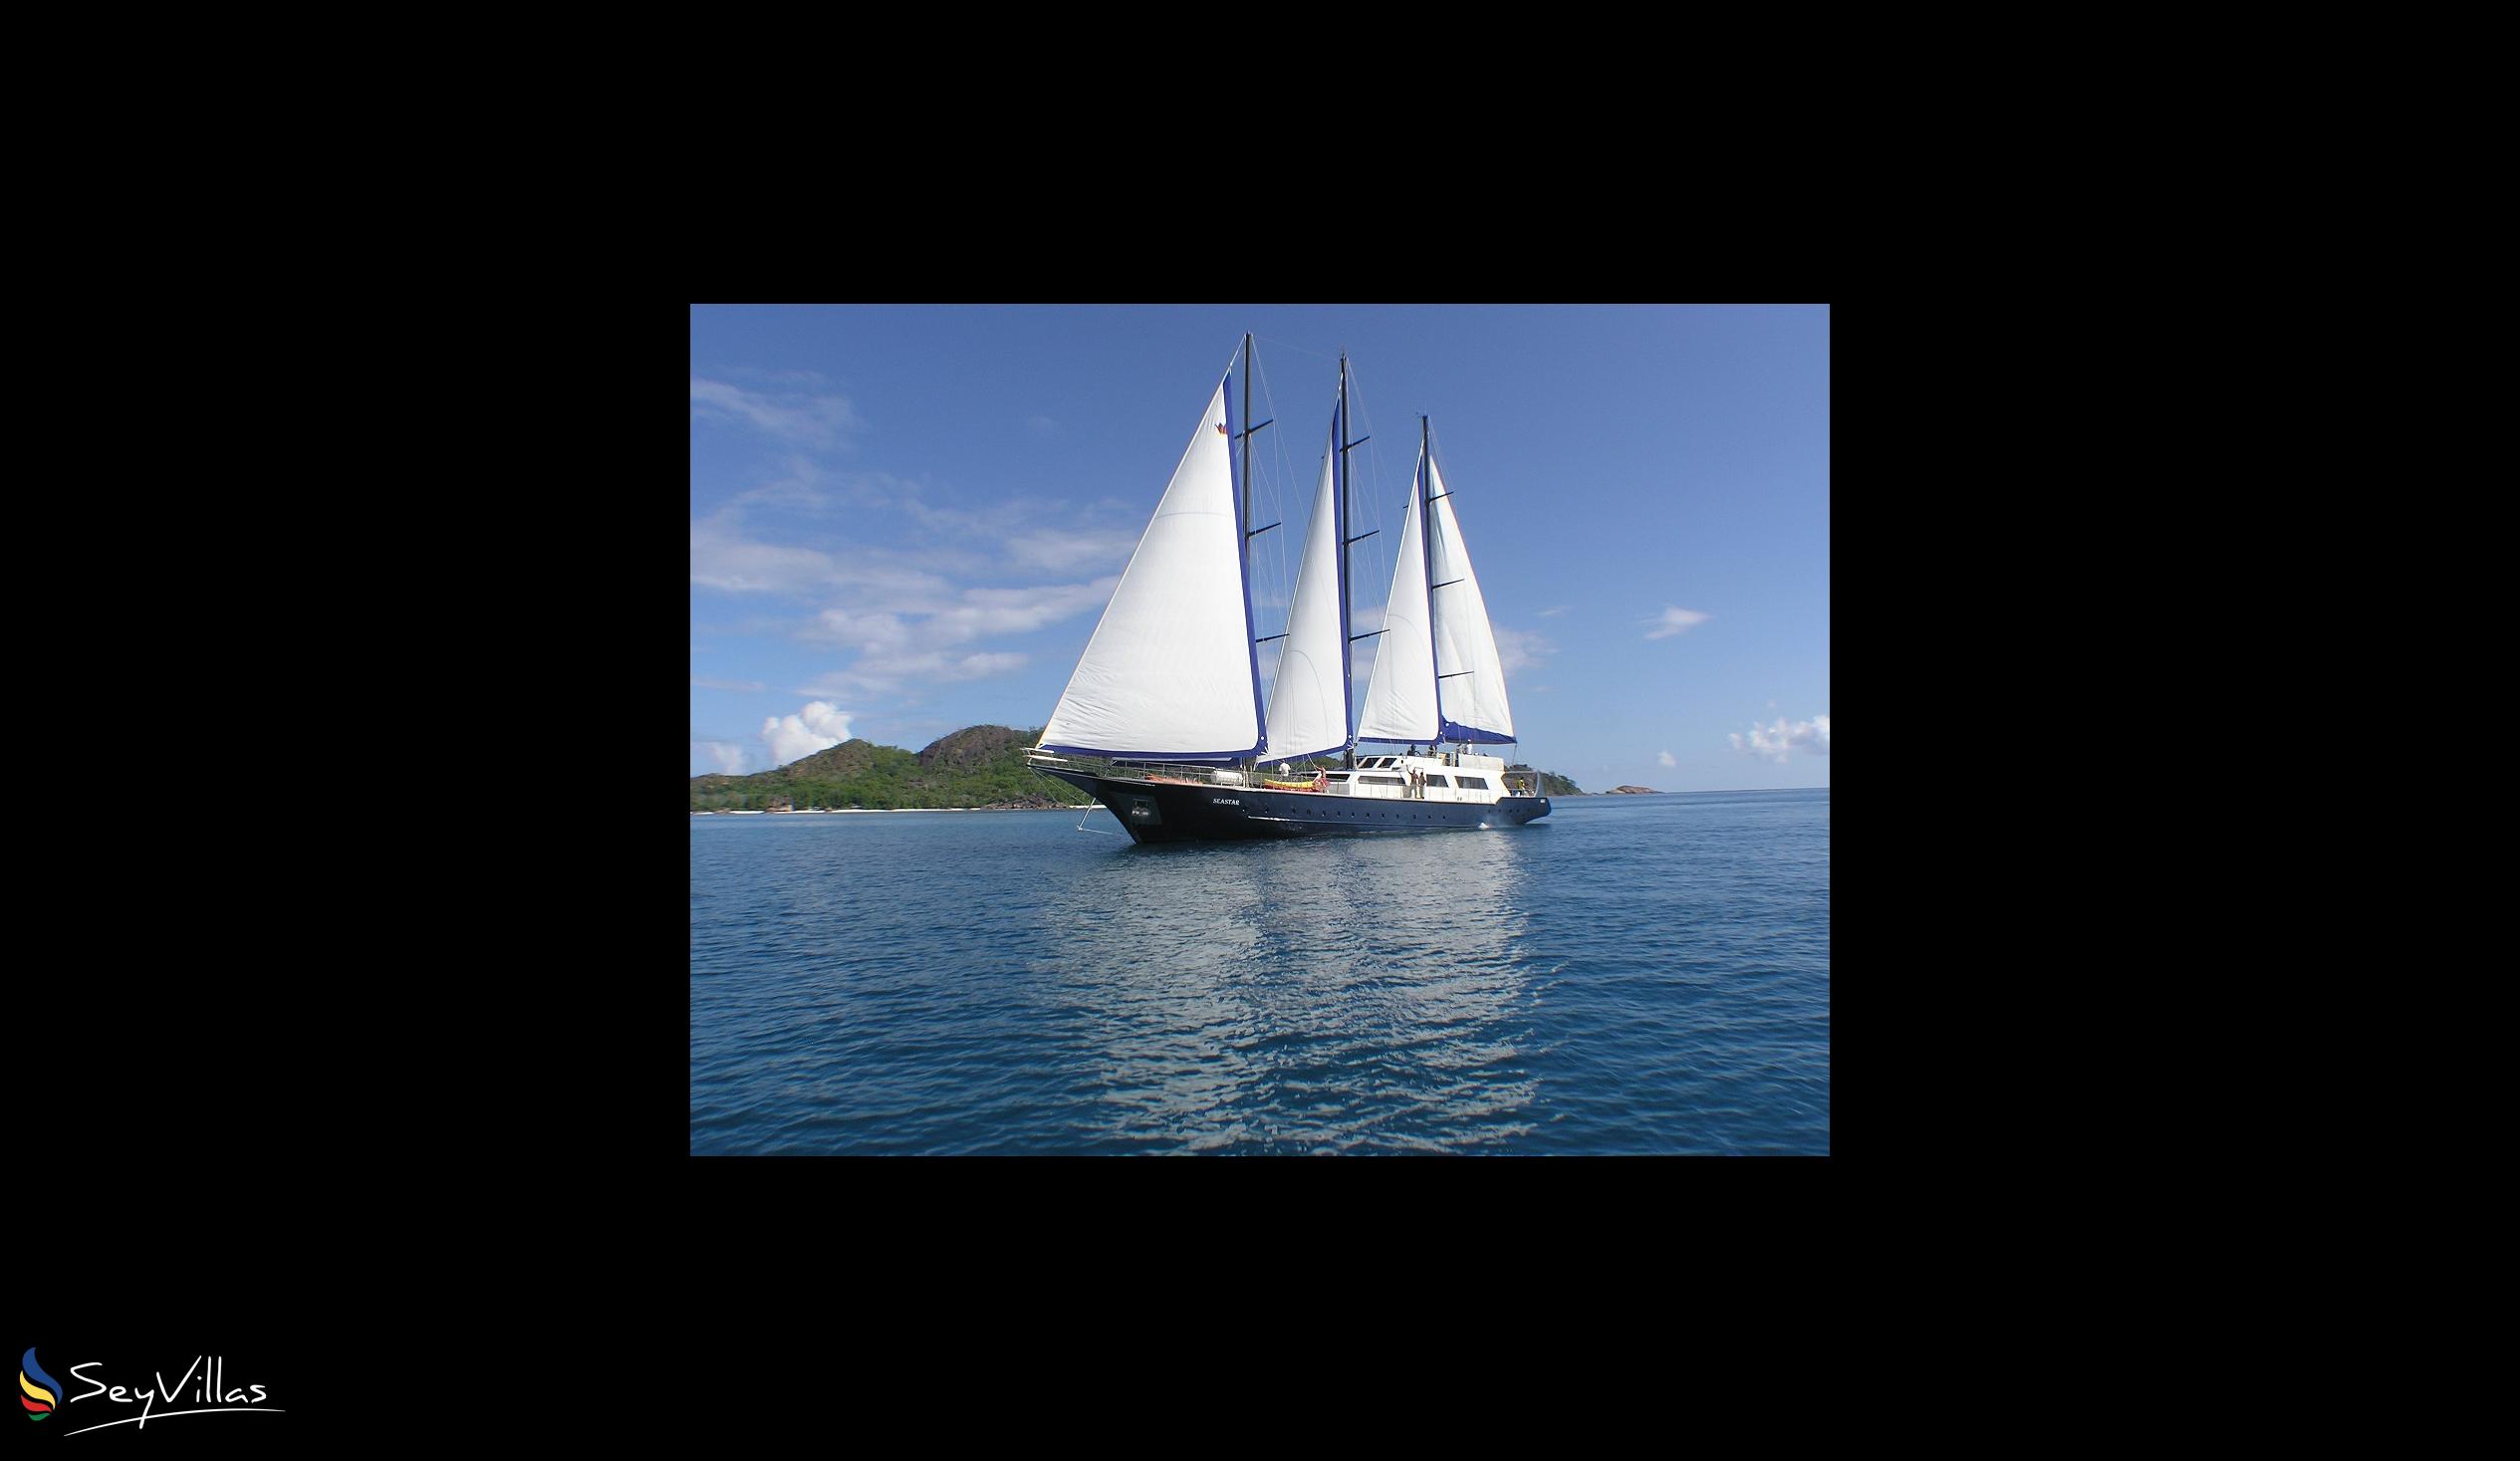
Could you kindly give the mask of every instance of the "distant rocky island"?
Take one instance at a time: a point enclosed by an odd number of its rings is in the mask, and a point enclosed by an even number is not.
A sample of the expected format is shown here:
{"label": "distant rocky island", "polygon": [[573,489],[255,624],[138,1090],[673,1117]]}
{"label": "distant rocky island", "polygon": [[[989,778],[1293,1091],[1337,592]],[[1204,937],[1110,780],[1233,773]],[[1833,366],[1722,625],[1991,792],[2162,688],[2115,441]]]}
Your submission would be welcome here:
{"label": "distant rocky island", "polygon": [[1636,794],[1659,794],[1653,789],[1641,786],[1628,785],[1623,785],[1612,789],[1603,795]]}
{"label": "distant rocky island", "polygon": [[[953,732],[915,753],[855,738],[772,770],[740,776],[712,773],[690,778],[690,812],[781,810],[807,808],[878,810],[944,809],[1017,810],[1089,806],[1078,793],[1029,769],[1022,752],[1039,741],[1040,731],[981,724]],[[1542,793],[1555,796],[1583,795],[1572,780],[1541,772]],[[1303,760],[1298,770],[1339,766],[1339,759],[1324,757]]]}

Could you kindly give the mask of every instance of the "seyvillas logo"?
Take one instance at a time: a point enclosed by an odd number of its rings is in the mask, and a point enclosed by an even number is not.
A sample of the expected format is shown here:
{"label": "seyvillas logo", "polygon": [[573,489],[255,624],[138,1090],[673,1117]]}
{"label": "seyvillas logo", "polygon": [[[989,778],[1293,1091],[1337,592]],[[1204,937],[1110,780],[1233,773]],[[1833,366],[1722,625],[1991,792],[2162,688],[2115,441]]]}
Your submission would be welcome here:
{"label": "seyvillas logo", "polygon": [[[77,1404],[101,1398],[120,1406],[138,1405],[139,1414],[104,1419],[94,1408],[75,1412],[70,1419],[93,1422],[63,1431],[66,1436],[127,1423],[143,1430],[150,1419],[217,1413],[285,1413],[284,1409],[263,1404],[270,1392],[260,1383],[238,1384],[230,1378],[224,1356],[197,1355],[170,1383],[162,1369],[150,1372],[151,1385],[117,1384],[97,1374],[106,1362],[92,1360],[69,1365],[67,1370],[82,1388],[64,1397],[60,1384],[37,1363],[34,1347],[29,1347],[21,1361],[22,1402],[31,1419],[42,1421],[61,1404]],[[182,1401],[192,1401],[192,1409],[158,1409]]]}
{"label": "seyvillas logo", "polygon": [[36,1361],[34,1348],[30,1347],[22,1358],[21,1373],[22,1403],[31,1420],[41,1421],[51,1413],[57,1400],[59,1385]]}

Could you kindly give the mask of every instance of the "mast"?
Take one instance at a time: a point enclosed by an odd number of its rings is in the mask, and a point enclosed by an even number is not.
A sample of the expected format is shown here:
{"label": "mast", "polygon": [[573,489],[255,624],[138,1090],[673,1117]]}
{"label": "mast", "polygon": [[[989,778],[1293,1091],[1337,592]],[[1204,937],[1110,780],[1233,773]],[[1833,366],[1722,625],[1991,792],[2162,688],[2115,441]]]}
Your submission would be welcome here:
{"label": "mast", "polygon": [[1421,506],[1421,566],[1428,585],[1429,644],[1430,668],[1437,691],[1436,741],[1430,747],[1430,752],[1440,745],[1441,728],[1440,691],[1442,677],[1432,631],[1432,509],[1431,485],[1432,471],[1427,417],[1421,414],[1421,460],[1416,489],[1423,499]]}
{"label": "mast", "polygon": [[[1247,332],[1242,343],[1242,412],[1236,417],[1230,390],[1226,394],[1229,445],[1239,444],[1241,480],[1238,497],[1231,497],[1240,534],[1238,569],[1240,574],[1253,711],[1260,727],[1258,743],[1245,759],[1246,766],[1256,764],[1268,751],[1267,712],[1261,693],[1257,662],[1257,645],[1286,635],[1256,636],[1252,617],[1250,540],[1282,525],[1276,522],[1256,528],[1249,526],[1253,503],[1250,464],[1250,438],[1274,421],[1250,422],[1253,336]],[[1233,470],[1233,457],[1228,456],[1228,474]]]}
{"label": "mast", "polygon": [[1348,536],[1347,505],[1347,454],[1355,445],[1348,440],[1348,361],[1343,350],[1340,360],[1339,397],[1336,436],[1340,446],[1333,489],[1337,513],[1336,531],[1340,542],[1338,569],[1340,596],[1340,623],[1345,744],[1344,763],[1352,770],[1355,764],[1352,649],[1349,582],[1349,551],[1353,541]]}
{"label": "mast", "polygon": [[[1241,463],[1241,512],[1239,521],[1245,530],[1240,533],[1241,565],[1247,619],[1251,577],[1249,546],[1252,534],[1248,529],[1251,516],[1251,484],[1249,460],[1250,438],[1250,402],[1252,336],[1246,332],[1242,352],[1242,385],[1243,403],[1240,439]],[[1255,641],[1251,646],[1255,717],[1259,718],[1262,728],[1260,754],[1266,751],[1266,715],[1260,703]],[[1254,759],[1246,764],[1246,770],[1257,767],[1258,761],[1256,754]],[[1247,622],[1246,637],[1251,633]]]}
{"label": "mast", "polygon": [[[1230,376],[1241,360],[1229,356],[1226,369],[1211,388],[1174,470],[1043,733],[1041,748],[1052,753],[1137,760],[1238,764],[1255,757],[1266,744],[1252,625],[1242,495],[1233,478],[1239,459],[1233,448],[1241,403]],[[1230,672],[1233,659],[1243,660],[1244,674]]]}
{"label": "mast", "polygon": [[[1250,431],[1248,425],[1250,413],[1250,384],[1252,336],[1247,333],[1243,343],[1243,403],[1242,420],[1246,425],[1241,437],[1242,522],[1247,526],[1251,515],[1251,484],[1249,463]],[[1248,585],[1250,572],[1248,546],[1251,532],[1244,531],[1242,543],[1244,582]]]}
{"label": "mast", "polygon": [[1440,730],[1431,636],[1430,578],[1424,561],[1431,541],[1422,525],[1408,521],[1423,516],[1425,492],[1418,485],[1426,468],[1422,457],[1411,480],[1382,627],[1358,638],[1381,636],[1382,644],[1357,730],[1357,739],[1414,744],[1430,741]]}
{"label": "mast", "polygon": [[[1437,672],[1437,730],[1457,746],[1514,741],[1501,661],[1493,628],[1450,498],[1455,492],[1447,482],[1439,492],[1440,472],[1431,455],[1430,439],[1425,463],[1429,542],[1427,573],[1430,601],[1436,590],[1451,589],[1440,610],[1430,606],[1429,619],[1440,627],[1430,637],[1440,657],[1451,656],[1460,667],[1451,673]],[[1442,564],[1436,565],[1431,549],[1437,516],[1443,529]],[[1455,695],[1444,694],[1445,682],[1455,679],[1468,681]],[[1447,577],[1434,579],[1439,569]]]}
{"label": "mast", "polygon": [[1351,753],[1355,741],[1350,622],[1351,609],[1346,572],[1344,452],[1356,444],[1346,438],[1340,399],[1336,396],[1310,483],[1309,510],[1283,634],[1269,637],[1285,640],[1268,706],[1266,745],[1273,760]]}

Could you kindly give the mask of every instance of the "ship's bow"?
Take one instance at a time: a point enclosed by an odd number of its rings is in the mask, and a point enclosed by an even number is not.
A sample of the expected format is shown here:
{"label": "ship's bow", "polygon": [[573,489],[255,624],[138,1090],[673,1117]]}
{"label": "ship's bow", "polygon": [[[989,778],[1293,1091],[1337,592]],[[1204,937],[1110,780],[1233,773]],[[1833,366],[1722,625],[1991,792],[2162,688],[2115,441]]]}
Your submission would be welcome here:
{"label": "ship's bow", "polygon": [[[1113,813],[1134,842],[1149,841],[1142,829],[1148,825],[1149,811],[1147,799],[1093,773],[1041,764],[1037,769],[1085,792]],[[1135,791],[1141,794],[1147,789],[1138,786]]]}

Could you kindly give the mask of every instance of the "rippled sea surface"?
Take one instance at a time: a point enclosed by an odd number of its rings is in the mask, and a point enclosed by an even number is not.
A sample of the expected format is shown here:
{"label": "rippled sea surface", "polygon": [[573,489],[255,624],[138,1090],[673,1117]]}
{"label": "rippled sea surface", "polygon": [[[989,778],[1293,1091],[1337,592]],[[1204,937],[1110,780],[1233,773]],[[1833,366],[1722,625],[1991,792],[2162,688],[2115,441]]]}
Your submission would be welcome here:
{"label": "rippled sea surface", "polygon": [[1556,799],[1551,817],[1516,830],[1135,848],[1100,808],[1078,829],[1078,812],[698,817],[690,825],[690,1148],[693,1153],[1023,1154],[1151,1152],[1826,1153],[1829,1149],[1829,792],[1815,791]]}

